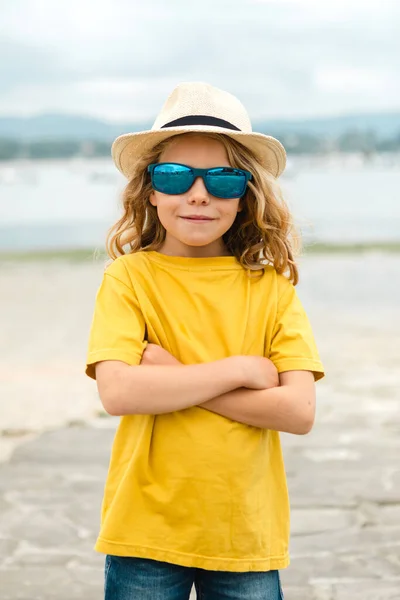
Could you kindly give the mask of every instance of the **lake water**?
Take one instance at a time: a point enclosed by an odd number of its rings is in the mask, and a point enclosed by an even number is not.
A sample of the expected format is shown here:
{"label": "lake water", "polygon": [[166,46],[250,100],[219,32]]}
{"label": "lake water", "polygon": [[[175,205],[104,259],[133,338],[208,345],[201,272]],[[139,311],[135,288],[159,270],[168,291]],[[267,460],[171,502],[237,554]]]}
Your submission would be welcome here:
{"label": "lake water", "polygon": [[[32,250],[58,248],[102,248],[107,230],[119,217],[119,196],[125,181],[108,158],[94,161],[79,160],[46,162],[0,163],[0,250]],[[363,162],[358,157],[338,157],[327,159],[304,157],[290,161],[287,173],[280,179],[285,195],[306,240],[331,243],[400,241],[400,156],[378,157],[370,162]]]}

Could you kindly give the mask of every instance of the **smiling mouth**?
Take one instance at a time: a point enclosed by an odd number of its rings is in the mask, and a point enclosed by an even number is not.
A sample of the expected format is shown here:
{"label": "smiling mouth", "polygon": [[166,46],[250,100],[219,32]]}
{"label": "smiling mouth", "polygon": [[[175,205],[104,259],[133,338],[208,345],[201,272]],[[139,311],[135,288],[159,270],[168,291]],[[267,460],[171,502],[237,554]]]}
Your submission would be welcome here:
{"label": "smiling mouth", "polygon": [[194,215],[190,216],[183,216],[179,217],[181,218],[188,221],[199,222],[209,222],[214,220],[213,218],[197,215]]}

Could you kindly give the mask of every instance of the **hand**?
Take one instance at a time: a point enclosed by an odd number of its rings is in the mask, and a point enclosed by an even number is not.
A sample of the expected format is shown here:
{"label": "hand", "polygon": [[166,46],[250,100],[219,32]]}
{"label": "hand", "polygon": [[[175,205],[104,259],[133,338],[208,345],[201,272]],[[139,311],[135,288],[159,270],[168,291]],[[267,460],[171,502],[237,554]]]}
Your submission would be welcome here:
{"label": "hand", "polygon": [[149,343],[146,348],[142,356],[141,365],[181,365],[180,361],[179,361],[171,354],[166,350],[158,345]]}
{"label": "hand", "polygon": [[267,358],[259,356],[239,356],[235,358],[240,360],[239,368],[241,368],[244,374],[244,385],[242,386],[252,389],[268,389],[279,386],[279,377],[278,372],[273,362]]}

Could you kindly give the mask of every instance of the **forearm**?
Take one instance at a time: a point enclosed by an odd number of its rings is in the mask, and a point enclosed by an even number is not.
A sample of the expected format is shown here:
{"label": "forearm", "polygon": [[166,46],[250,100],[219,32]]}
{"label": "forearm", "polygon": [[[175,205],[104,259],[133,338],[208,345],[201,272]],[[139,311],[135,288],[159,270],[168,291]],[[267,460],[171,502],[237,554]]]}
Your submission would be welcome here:
{"label": "forearm", "polygon": [[299,397],[300,392],[296,392],[291,386],[280,386],[262,390],[251,390],[242,388],[231,391],[202,404],[201,407],[238,422],[252,426],[295,434],[305,434],[310,431],[314,420],[314,408],[312,399]]}
{"label": "forearm", "polygon": [[107,379],[111,384],[106,388],[100,390],[100,396],[107,412],[111,414],[120,416],[130,414],[159,414],[177,411],[201,404],[211,399],[222,395],[243,385],[240,372],[233,357],[226,359],[202,364],[183,366],[166,366],[162,365],[146,366],[129,366],[116,363],[115,370]]}

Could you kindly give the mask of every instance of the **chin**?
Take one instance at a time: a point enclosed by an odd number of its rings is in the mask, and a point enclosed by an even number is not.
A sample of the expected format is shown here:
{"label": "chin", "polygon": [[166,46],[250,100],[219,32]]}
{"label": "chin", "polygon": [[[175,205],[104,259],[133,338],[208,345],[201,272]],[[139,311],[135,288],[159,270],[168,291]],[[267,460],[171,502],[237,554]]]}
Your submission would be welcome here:
{"label": "chin", "polygon": [[194,238],[180,239],[179,241],[184,244],[188,246],[197,247],[201,247],[208,246],[214,243],[216,241],[214,238],[192,237]]}

